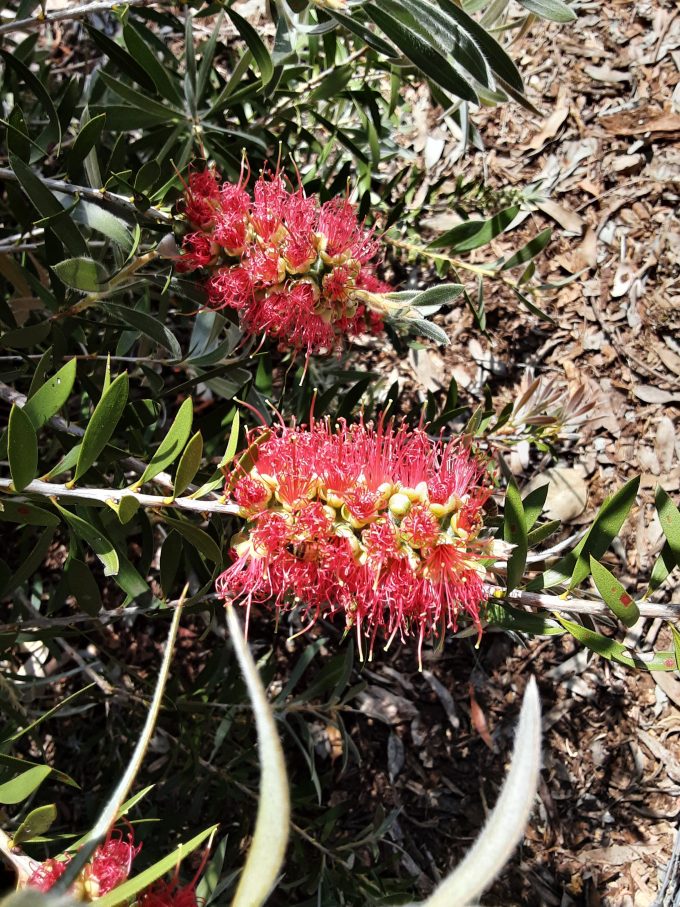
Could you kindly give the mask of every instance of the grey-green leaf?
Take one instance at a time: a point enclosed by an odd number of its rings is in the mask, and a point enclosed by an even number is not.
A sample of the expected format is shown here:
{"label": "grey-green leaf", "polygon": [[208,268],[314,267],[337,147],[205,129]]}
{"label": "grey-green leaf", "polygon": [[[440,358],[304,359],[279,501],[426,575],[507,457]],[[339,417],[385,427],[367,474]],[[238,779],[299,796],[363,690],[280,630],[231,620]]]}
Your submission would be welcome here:
{"label": "grey-green leaf", "polygon": [[607,568],[590,555],[590,567],[593,579],[599,593],[604,601],[617,618],[628,627],[633,626],[639,618],[640,614],[637,604],[619,581]]}
{"label": "grey-green leaf", "polygon": [[105,289],[108,276],[106,271],[100,263],[86,257],[76,257],[59,262],[53,265],[53,269],[61,281],[69,287],[84,293],[100,292]]}

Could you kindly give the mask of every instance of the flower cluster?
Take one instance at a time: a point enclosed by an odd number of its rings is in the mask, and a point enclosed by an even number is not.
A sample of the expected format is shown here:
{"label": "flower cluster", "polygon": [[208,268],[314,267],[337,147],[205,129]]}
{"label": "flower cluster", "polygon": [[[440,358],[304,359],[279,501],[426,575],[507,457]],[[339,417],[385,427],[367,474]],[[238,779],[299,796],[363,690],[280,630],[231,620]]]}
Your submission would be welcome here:
{"label": "flower cluster", "polygon": [[233,563],[217,580],[217,593],[225,600],[250,604],[271,602],[279,611],[302,607],[306,619],[343,612],[347,628],[355,628],[360,648],[362,633],[368,637],[371,651],[378,630],[387,636],[387,646],[395,636],[417,635],[420,649],[424,637],[455,629],[462,614],[480,628],[479,608],[483,601],[484,559],[493,556],[491,540],[479,538],[483,526],[482,509],[493,490],[486,463],[456,440],[431,439],[423,429],[412,430],[389,422],[351,424],[312,421],[309,428],[280,426],[251,434],[249,452],[257,461],[249,474],[237,465],[225,490],[247,521],[245,529],[231,539]]}
{"label": "flower cluster", "polygon": [[[72,889],[72,894],[79,900],[89,902],[101,897],[119,885],[127,879],[131,870],[132,862],[141,849],[141,844],[135,847],[133,833],[130,831],[125,841],[121,833],[109,834],[105,843],[97,847],[92,858],[79,875]],[[71,859],[70,855],[65,854],[58,858],[51,858],[38,865],[27,881],[28,887],[44,892],[49,891],[65,871]]]}
{"label": "flower cluster", "polygon": [[303,189],[290,190],[279,173],[263,172],[254,184],[251,197],[242,180],[236,184],[221,182],[211,170],[191,173],[184,200],[184,213],[193,230],[185,237],[176,268],[180,273],[206,267],[211,273],[206,285],[209,305],[215,309],[230,308],[238,312],[244,331],[251,335],[266,335],[293,349],[304,349],[309,353],[333,350],[345,337],[382,329],[381,313],[370,308],[372,298],[392,290],[375,276],[373,269],[381,246],[371,230],[365,229],[348,198],[336,198],[320,205],[316,198],[306,196]]}
{"label": "flower cluster", "polygon": [[[90,902],[103,896],[127,880],[130,873],[132,862],[141,849],[141,844],[135,846],[133,834],[131,830],[125,841],[120,833],[110,834],[104,844],[96,849],[92,858],[79,875],[70,892],[77,901]],[[198,907],[198,900],[195,891],[197,881],[206,863],[207,850],[198,871],[191,882],[183,886],[179,882],[179,876],[177,870],[170,880],[158,880],[139,894],[136,901],[137,907]],[[63,874],[71,860],[70,854],[64,854],[59,857],[49,859],[38,865],[26,882],[27,887],[44,892],[49,891]]]}

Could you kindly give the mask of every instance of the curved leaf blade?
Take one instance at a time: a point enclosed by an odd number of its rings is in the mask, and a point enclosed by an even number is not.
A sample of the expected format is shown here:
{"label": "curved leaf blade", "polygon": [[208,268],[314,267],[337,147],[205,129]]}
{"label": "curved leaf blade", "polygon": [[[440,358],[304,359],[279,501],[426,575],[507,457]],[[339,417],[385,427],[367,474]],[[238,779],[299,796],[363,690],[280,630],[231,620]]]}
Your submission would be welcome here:
{"label": "curved leaf blade", "polygon": [[94,463],[110,439],[119,421],[125,407],[128,395],[128,377],[127,372],[123,372],[111,384],[97,404],[85,431],[80,447],[74,479],[76,481],[81,478]]}
{"label": "curved leaf blade", "polygon": [[20,407],[14,404],[10,412],[7,439],[7,450],[11,477],[16,490],[21,491],[35,478],[38,464],[38,449],[36,433],[30,418]]}

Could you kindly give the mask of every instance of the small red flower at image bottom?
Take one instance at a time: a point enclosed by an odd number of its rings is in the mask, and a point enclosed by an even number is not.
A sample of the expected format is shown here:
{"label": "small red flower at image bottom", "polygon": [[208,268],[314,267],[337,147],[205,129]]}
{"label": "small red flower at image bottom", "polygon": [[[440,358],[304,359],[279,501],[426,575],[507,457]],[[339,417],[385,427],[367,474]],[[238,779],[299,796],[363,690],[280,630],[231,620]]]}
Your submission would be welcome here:
{"label": "small red flower at image bottom", "polygon": [[480,608],[484,601],[485,562],[494,559],[494,539],[482,538],[484,506],[494,489],[488,462],[460,441],[429,436],[423,428],[413,430],[390,421],[348,423],[312,420],[310,427],[281,425],[250,432],[247,440],[256,462],[250,473],[237,466],[227,482],[226,493],[246,520],[245,528],[231,539],[232,565],[218,578],[216,586],[220,598],[246,606],[271,604],[277,611],[300,609],[306,622],[342,613],[347,630],[356,632],[360,653],[366,638],[370,655],[378,632],[386,638],[386,647],[396,638],[417,637],[419,654],[426,636],[441,637],[446,630],[456,630],[460,619],[473,623],[481,633]]}

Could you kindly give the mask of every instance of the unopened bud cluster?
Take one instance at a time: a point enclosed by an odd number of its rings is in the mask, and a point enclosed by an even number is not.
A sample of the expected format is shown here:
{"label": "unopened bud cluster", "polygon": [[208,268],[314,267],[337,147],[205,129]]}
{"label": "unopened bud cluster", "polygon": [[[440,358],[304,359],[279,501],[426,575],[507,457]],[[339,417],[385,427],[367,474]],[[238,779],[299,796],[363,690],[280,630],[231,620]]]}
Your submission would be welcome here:
{"label": "unopened bud cluster", "polygon": [[420,640],[456,628],[462,615],[480,627],[479,608],[483,601],[484,560],[492,555],[492,540],[479,538],[484,523],[482,510],[493,489],[485,463],[457,441],[432,440],[423,429],[412,430],[392,423],[338,425],[314,421],[309,428],[278,426],[265,435],[251,432],[249,449],[257,464],[247,474],[238,466],[229,480],[226,491],[248,523],[231,541],[233,563],[216,583],[219,596],[246,604],[272,603],[279,610],[301,609],[305,620],[343,612],[347,629],[354,628],[361,648],[363,635],[372,649],[378,630],[388,639],[415,635]]}
{"label": "unopened bud cluster", "polygon": [[184,200],[184,215],[194,231],[185,236],[176,268],[181,272],[202,268],[208,270],[207,291],[209,305],[216,309],[231,308],[239,313],[242,327],[247,334],[269,336],[287,348],[307,350],[307,354],[331,350],[349,336],[382,329],[382,316],[369,308],[371,295],[391,292],[391,287],[376,278],[374,270],[381,243],[359,222],[353,204],[345,197],[333,199],[322,204],[314,197],[308,197],[301,187],[291,192],[279,173],[262,172],[250,194],[242,180],[237,183],[221,182],[211,170],[191,173]]}

